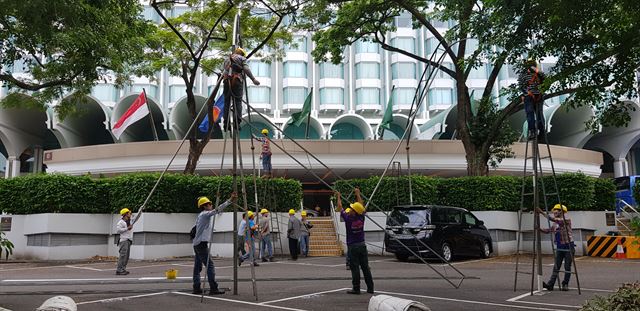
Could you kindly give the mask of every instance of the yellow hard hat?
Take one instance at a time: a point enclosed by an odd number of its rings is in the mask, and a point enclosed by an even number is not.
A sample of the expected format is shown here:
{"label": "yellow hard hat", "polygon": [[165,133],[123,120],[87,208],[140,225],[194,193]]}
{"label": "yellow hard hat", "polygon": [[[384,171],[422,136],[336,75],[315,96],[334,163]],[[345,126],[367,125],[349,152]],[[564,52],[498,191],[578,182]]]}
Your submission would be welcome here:
{"label": "yellow hard hat", "polygon": [[263,208],[262,210],[261,208],[260,214],[263,214],[268,213],[268,210]]}
{"label": "yellow hard hat", "polygon": [[307,212],[306,211],[302,211],[301,214],[301,216],[307,216]]}
{"label": "yellow hard hat", "polygon": [[295,214],[295,210],[294,209],[290,209],[288,213],[290,214],[288,215],[294,215]]}
{"label": "yellow hard hat", "polygon": [[200,197],[198,200],[198,207],[202,207],[204,205],[208,203],[210,203],[212,202],[208,199],[210,198],[204,197]]}
{"label": "yellow hard hat", "polygon": [[264,128],[265,129],[262,129],[261,133],[265,135],[268,135],[269,133],[268,129]]}
{"label": "yellow hard hat", "polygon": [[350,204],[350,206],[355,212],[359,214],[363,214],[365,210],[365,207],[359,202],[354,203]]}
{"label": "yellow hard hat", "polygon": [[565,213],[569,212],[568,211],[567,207],[563,205],[559,204],[556,204],[553,208],[552,210],[561,210]]}
{"label": "yellow hard hat", "polygon": [[347,214],[351,212],[351,208],[347,208],[346,210],[345,208],[345,213],[347,213]]}
{"label": "yellow hard hat", "polygon": [[251,211],[247,211],[249,212],[247,214],[249,218],[253,217],[254,215],[255,214]]}
{"label": "yellow hard hat", "polygon": [[131,212],[128,208],[124,208],[120,210],[120,215],[124,215]]}
{"label": "yellow hard hat", "polygon": [[239,54],[246,57],[247,54],[246,53],[244,49],[240,47],[238,47],[235,49],[235,53],[238,54]]}

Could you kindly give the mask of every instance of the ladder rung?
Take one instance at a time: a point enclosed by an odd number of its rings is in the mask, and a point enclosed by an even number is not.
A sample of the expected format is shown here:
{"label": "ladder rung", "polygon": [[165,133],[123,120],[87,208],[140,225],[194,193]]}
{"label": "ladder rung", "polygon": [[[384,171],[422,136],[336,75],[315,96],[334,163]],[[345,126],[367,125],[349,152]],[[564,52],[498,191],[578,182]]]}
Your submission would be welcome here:
{"label": "ladder rung", "polygon": [[521,271],[516,271],[516,273],[525,274],[531,275],[532,273],[531,272]]}
{"label": "ladder rung", "polygon": [[547,196],[555,196],[559,194],[556,192],[552,192],[554,193],[550,193],[544,194]]}
{"label": "ladder rung", "polygon": [[525,196],[532,195],[535,193],[531,192],[527,192],[529,193],[524,193],[521,195]]}

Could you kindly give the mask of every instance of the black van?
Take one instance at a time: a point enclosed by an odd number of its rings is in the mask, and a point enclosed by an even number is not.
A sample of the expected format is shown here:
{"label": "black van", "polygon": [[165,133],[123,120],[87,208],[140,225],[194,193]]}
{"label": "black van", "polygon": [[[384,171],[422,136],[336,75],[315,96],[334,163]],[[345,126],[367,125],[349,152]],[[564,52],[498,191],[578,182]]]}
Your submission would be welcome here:
{"label": "black van", "polygon": [[426,247],[422,243],[427,245],[448,261],[452,260],[455,256],[479,256],[483,258],[489,257],[492,252],[492,239],[483,221],[479,220],[471,213],[463,208],[429,205],[413,205],[409,206],[395,206],[387,219],[384,244],[387,252],[394,253],[398,260],[405,261],[412,255],[402,244],[423,257],[434,257],[435,255]]}

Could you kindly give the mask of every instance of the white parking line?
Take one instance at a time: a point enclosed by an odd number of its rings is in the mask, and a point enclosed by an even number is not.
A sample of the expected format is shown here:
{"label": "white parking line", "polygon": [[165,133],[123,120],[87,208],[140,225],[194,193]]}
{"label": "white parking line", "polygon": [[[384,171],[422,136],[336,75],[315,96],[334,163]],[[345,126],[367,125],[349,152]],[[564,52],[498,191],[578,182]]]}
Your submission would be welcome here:
{"label": "white parking line", "polygon": [[[270,305],[266,305],[258,303],[249,302],[243,301],[224,298],[218,297],[207,296],[203,296],[203,298],[208,299],[229,302],[243,304],[262,307],[269,308],[285,310],[296,311],[306,311],[308,310],[292,308]],[[172,292],[172,294],[195,297],[199,298],[202,296],[200,295],[192,294],[188,293],[180,292]]]}
{"label": "white parking line", "polygon": [[105,271],[104,269],[100,269],[88,267],[85,267],[77,266],[68,265],[64,267],[70,268],[86,270],[97,271]]}
{"label": "white parking line", "polygon": [[532,304],[549,306],[556,307],[575,308],[581,308],[581,306],[567,305],[560,304],[546,303],[537,302],[521,301],[517,301],[517,303],[523,303]]}
{"label": "white parking line", "polygon": [[107,303],[111,302],[122,301],[137,298],[147,297],[160,295],[169,293],[167,292],[156,292],[158,293],[144,294],[140,295],[130,296],[121,297],[104,299],[91,301],[82,302],[76,303],[76,305],[80,305],[96,303]]}
{"label": "white parking line", "polygon": [[487,305],[501,307],[517,309],[537,310],[554,311],[569,311],[565,309],[554,309],[538,307],[533,307],[517,305],[510,304],[494,303],[482,301],[478,301],[458,299],[440,297],[419,295],[402,293],[391,292],[381,291],[376,291],[376,293],[380,293],[385,294],[403,296],[414,297],[430,299],[447,301],[467,303],[474,304]]}
{"label": "white parking line", "polygon": [[350,289],[351,288],[340,288],[336,289],[318,292],[302,295],[296,296],[280,299],[268,301],[260,303],[258,304],[268,304],[280,302],[297,299],[304,298],[306,298],[323,294],[335,292],[342,291]]}

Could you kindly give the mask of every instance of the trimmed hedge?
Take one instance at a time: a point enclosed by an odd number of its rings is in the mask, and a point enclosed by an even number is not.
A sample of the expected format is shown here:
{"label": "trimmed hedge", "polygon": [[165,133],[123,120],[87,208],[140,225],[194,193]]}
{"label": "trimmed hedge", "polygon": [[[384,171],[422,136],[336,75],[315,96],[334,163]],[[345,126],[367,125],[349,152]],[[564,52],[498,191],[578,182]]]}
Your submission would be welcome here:
{"label": "trimmed hedge", "polygon": [[[31,175],[0,181],[0,210],[12,214],[59,213],[114,213],[124,207],[136,209],[142,204],[158,178],[160,174],[138,173],[108,178],[93,179],[85,176],[79,177],[59,174],[39,175]],[[199,196],[207,196],[215,203],[217,188],[220,183],[220,201],[227,199],[232,191],[232,177],[206,177],[177,174],[167,174],[160,183],[145,210],[149,212],[181,213],[198,212],[196,201]],[[296,180],[278,178],[269,180],[257,179],[260,206],[267,206],[261,201],[267,201],[271,211],[286,211],[291,208],[298,209],[302,196],[302,185]],[[252,178],[246,177],[247,197],[250,208],[255,206]],[[243,199],[240,195],[238,204],[243,207]],[[239,179],[238,185],[240,193],[241,184]]]}
{"label": "trimmed hedge", "polygon": [[[414,204],[432,204],[462,207],[472,211],[485,210],[514,211],[520,210],[522,178],[511,176],[498,176],[443,178],[437,178],[422,176],[412,176]],[[613,210],[615,198],[615,187],[611,179],[601,179],[590,177],[580,173],[568,173],[559,175],[556,179],[563,204],[573,211],[588,210]],[[374,204],[371,211],[387,210],[396,205],[409,204],[408,187],[408,178],[385,177],[374,198]],[[346,181],[337,181],[334,186],[340,190],[345,198],[353,191],[349,184],[360,187],[363,194],[368,197],[380,177],[373,177],[366,179],[354,179]],[[555,191],[552,176],[546,176],[542,179],[548,194]],[[557,197],[549,195],[547,204],[550,209],[557,203]],[[525,185],[525,192],[531,192],[532,182],[530,176]],[[525,201],[525,205],[530,208],[533,197],[529,195]],[[539,205],[545,206],[541,196]],[[347,200],[354,201],[352,195]]]}

